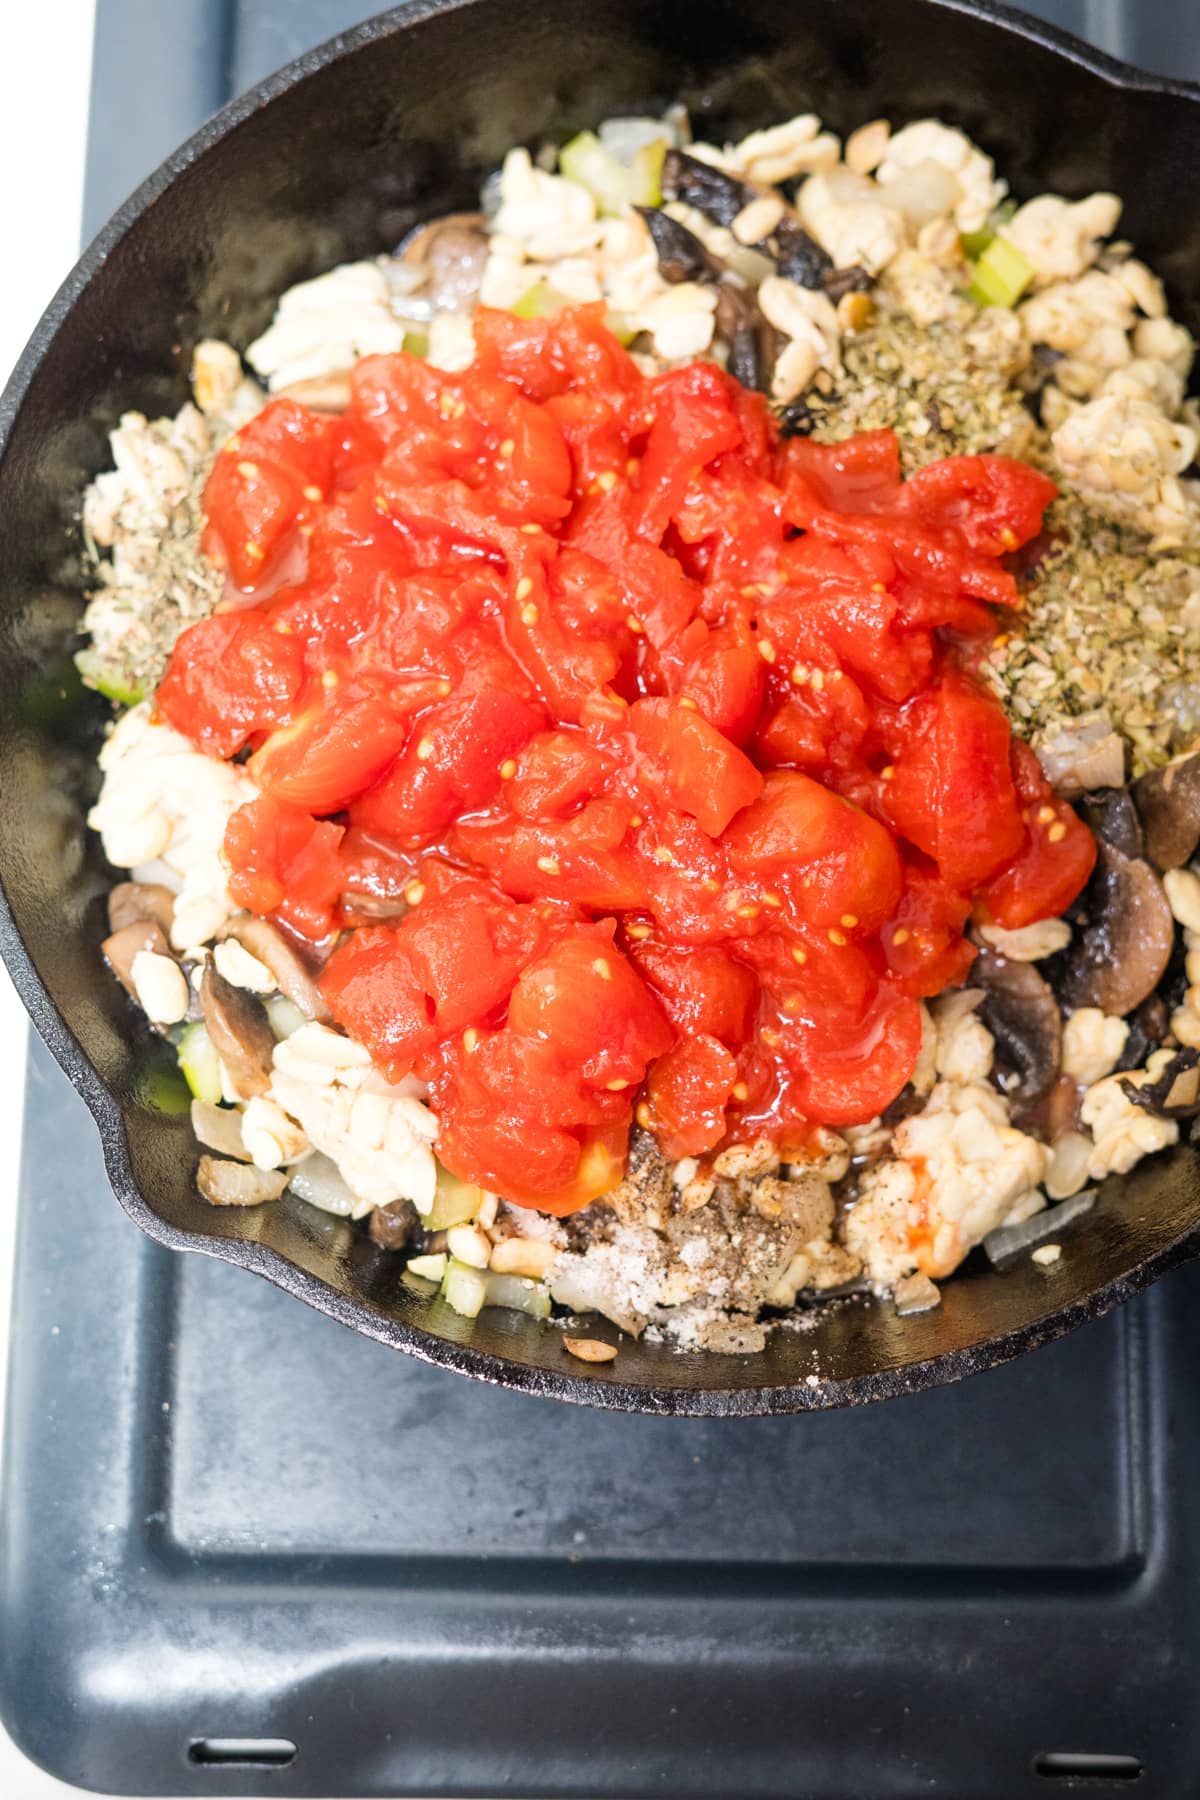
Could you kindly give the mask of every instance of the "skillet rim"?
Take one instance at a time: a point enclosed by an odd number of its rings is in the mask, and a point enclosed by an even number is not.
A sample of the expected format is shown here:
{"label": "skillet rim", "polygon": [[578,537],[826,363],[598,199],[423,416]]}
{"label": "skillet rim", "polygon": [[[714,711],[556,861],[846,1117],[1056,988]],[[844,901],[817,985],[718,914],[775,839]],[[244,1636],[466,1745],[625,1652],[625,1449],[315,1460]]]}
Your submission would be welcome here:
{"label": "skillet rim", "polygon": [[[1000,1365],[1105,1314],[1182,1262],[1200,1253],[1200,1225],[1187,1229],[1134,1267],[1078,1299],[981,1343],[866,1374],[832,1380],[750,1388],[650,1388],[602,1377],[543,1369],[445,1338],[351,1298],[269,1246],[246,1239],[226,1239],[172,1225],[155,1211],[134,1180],[122,1104],[95,1068],[47,990],[16,924],[0,867],[0,955],[38,1034],[87,1107],[99,1131],[106,1174],[121,1207],[148,1237],[171,1250],[205,1254],[250,1271],[365,1337],[488,1384],[580,1405],[662,1416],[746,1417],[779,1415],[863,1404],[947,1384]],[[186,170],[256,112],[325,68],[432,16],[468,10],[477,0],[406,0],[306,51],[217,110],[130,194],[84,250],[37,322],[0,395],[0,462],[4,456],[34,378],[81,295],[122,240]],[[1200,106],[1200,83],[1152,75],[1091,46],[1070,32],[993,0],[921,0],[930,12],[966,15],[1074,64],[1115,90],[1165,95]]]}

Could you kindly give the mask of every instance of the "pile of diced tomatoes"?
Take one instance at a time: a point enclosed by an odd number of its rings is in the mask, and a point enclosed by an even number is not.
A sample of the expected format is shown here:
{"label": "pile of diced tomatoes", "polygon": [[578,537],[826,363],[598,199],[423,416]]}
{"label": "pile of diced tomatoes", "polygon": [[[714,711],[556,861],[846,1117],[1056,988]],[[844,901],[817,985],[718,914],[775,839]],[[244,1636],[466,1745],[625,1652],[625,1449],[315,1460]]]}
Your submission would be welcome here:
{"label": "pile of diced tomatoes", "polygon": [[847,1125],[877,1116],[909,1081],[921,1039],[918,1001],[966,978],[974,951],[962,934],[972,913],[1012,929],[1063,912],[1091,873],[1095,843],[969,669],[1018,593],[1004,559],[1038,534],[1053,485],[1033,468],[999,456],[945,459],[902,483],[893,435],[870,432],[833,447],[780,437],[763,401],[706,362],[646,377],[589,306],[534,320],[481,311],[474,367],[451,375],[404,353],[360,361],[344,418],[275,400],[225,447],[207,484],[208,550],[228,565],[229,600],[181,636],[156,701],[161,716],[218,757],[244,755],[262,796],[233,816],[225,843],[236,901],[328,949],[321,987],[335,1017],[395,1079],[416,1071],[440,1116],[439,1155],[458,1176],[560,1214],[585,1204],[617,1180],[635,1116],[675,1159],[763,1135],[797,1151],[819,1124]]}

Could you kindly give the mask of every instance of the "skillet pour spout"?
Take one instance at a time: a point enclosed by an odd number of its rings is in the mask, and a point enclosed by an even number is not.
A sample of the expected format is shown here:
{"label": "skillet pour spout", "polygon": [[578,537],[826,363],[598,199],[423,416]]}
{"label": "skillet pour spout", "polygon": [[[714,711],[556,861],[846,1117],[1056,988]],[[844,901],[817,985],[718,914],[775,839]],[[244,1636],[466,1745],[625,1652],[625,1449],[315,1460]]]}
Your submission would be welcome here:
{"label": "skillet pour spout", "polygon": [[1200,162],[1200,88],[1150,80],[1019,14],[961,0],[862,0],[744,0],[736,8],[711,0],[416,0],[309,54],[219,113],[129,200],[86,253],[43,318],[0,404],[0,948],[35,1024],[95,1117],[116,1198],[139,1226],[168,1247],[213,1255],[258,1273],[371,1339],[477,1378],[571,1402],[661,1414],[756,1415],[856,1404],[958,1379],[1038,1346],[1122,1301],[1200,1244],[1200,1164],[1186,1147],[1109,1183],[1051,1271],[1024,1260],[1001,1272],[973,1258],[945,1288],[937,1311],[900,1318],[890,1303],[850,1296],[748,1357],[680,1353],[664,1345],[623,1340],[615,1362],[583,1365],[564,1355],[559,1332],[522,1315],[492,1309],[471,1322],[410,1290],[367,1234],[291,1200],[250,1210],[209,1208],[194,1187],[199,1150],[173,1098],[170,1053],[135,1021],[99,954],[110,875],[84,825],[105,705],[80,687],[71,660],[82,599],[77,516],[83,487],[107,461],[106,434],[124,410],[173,414],[185,398],[192,347],[210,333],[244,346],[266,326],[280,291],[337,263],[390,249],[421,220],[474,207],[481,178],[514,142],[566,137],[608,115],[644,111],[680,97],[718,140],[811,109],[842,134],[867,119],[936,116],[961,126],[998,160],[1018,196],[1112,190],[1125,199],[1122,227],[1169,283],[1173,313],[1200,334],[1200,193],[1188,176]]}

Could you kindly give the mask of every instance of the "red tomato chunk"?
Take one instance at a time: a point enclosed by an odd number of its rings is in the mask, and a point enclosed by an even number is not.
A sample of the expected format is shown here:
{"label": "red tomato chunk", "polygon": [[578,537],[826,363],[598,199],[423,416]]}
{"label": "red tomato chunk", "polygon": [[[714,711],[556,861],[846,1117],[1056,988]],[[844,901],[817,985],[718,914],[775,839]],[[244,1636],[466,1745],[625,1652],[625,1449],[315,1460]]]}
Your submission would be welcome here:
{"label": "red tomato chunk", "polygon": [[893,434],[874,431],[832,447],[781,439],[764,403],[707,363],[646,378],[604,326],[601,307],[576,307],[537,321],[480,312],[475,367],[458,376],[404,355],[363,359],[343,421],[274,401],[220,453],[205,495],[210,547],[239,593],[180,638],[157,699],[161,716],[217,756],[247,755],[262,797],[233,816],[225,843],[236,901],[317,942],[338,936],[321,984],[333,1014],[395,1080],[416,1071],[441,1117],[439,1153],[454,1172],[528,1205],[569,1213],[618,1180],[635,1117],[677,1158],[758,1136],[800,1146],[816,1125],[860,1123],[882,1111],[908,1081],[921,1043],[919,1000],[968,978],[973,951],[963,932],[972,913],[1012,929],[1063,911],[1090,875],[1095,843],[1069,806],[1057,800],[968,664],[1018,590],[1003,558],[1037,534],[1053,485],[1006,457],[949,458],[903,483]]}

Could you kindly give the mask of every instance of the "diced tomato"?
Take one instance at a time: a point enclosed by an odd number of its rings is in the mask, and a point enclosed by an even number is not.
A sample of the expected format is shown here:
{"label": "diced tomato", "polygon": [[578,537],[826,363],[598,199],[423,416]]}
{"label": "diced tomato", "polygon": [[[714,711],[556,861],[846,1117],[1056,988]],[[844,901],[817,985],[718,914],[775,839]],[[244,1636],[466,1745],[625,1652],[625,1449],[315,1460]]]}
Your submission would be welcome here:
{"label": "diced tomato", "polygon": [[338,853],[343,831],[341,826],[314,820],[307,812],[266,794],[233,812],[226,829],[223,849],[231,867],[230,892],[237,904],[260,915],[275,914],[300,934],[317,942],[332,930],[334,905],[342,886],[342,871]]}
{"label": "diced tomato", "polygon": [[919,1001],[969,978],[971,914],[1013,928],[1062,911],[1089,877],[1096,851],[1090,834],[1011,735],[1000,706],[965,667],[1017,595],[1015,550],[1035,540],[1053,484],[1005,457],[949,458],[904,481],[892,432],[862,433],[835,445],[781,439],[765,402],[708,361],[647,378],[609,331],[600,303],[529,320],[480,308],[473,366],[458,374],[405,354],[360,358],[341,420],[275,400],[220,452],[205,492],[209,547],[260,605],[225,608],[181,634],[156,698],[160,717],[213,756],[243,755],[259,796],[230,818],[223,845],[234,902],[334,947],[321,981],[333,1015],[389,1075],[427,1080],[448,1168],[519,1203],[566,1214],[618,1180],[636,1107],[670,1157],[699,1156],[750,1135],[802,1148],[819,1124],[854,1125],[880,1113],[911,1075],[920,1041]]}
{"label": "diced tomato", "polygon": [[432,1002],[410,951],[401,943],[393,927],[364,927],[352,933],[332,954],[319,981],[322,993],[335,1019],[358,1041],[366,1046],[391,1080],[399,1080],[409,1073],[421,1052],[438,1041]]}
{"label": "diced tomato", "polygon": [[1014,742],[1014,773],[1024,806],[1024,836],[1016,856],[980,890],[979,903],[983,915],[1005,929],[1014,930],[1063,913],[1085,887],[1096,862],[1096,843],[1093,835],[1066,801],[1058,799],[1042,776],[1035,755],[1026,745]]}
{"label": "diced tomato", "polygon": [[701,1035],[683,1041],[654,1064],[646,1081],[651,1127],[658,1136],[664,1154],[671,1159],[701,1155],[717,1146],[726,1131],[725,1107],[738,1074],[737,1061],[716,1038]]}
{"label": "diced tomato", "polygon": [[209,524],[209,548],[227,563],[234,581],[243,588],[254,588],[262,579],[282,543],[298,521],[324,500],[331,476],[335,434],[332,422],[289,400],[275,400],[236,434],[217,456],[205,490],[203,505]]}
{"label": "diced tomato", "polygon": [[654,419],[641,461],[638,482],[639,533],[652,543],[661,538],[676,511],[682,506],[691,478],[720,454],[739,445],[743,432],[731,397],[732,383],[710,364],[696,363],[654,378],[651,384]]}
{"label": "diced tomato", "polygon": [[895,1099],[912,1075],[921,1046],[922,1026],[918,1001],[880,989],[878,1001],[848,1036],[836,1045],[824,1041],[816,1051],[805,1045],[801,1050],[801,1063],[794,1076],[794,1089],[799,1106],[806,1118],[832,1126],[847,1125],[878,1116]]}
{"label": "diced tomato", "polygon": [[753,729],[761,707],[765,681],[765,663],[747,626],[737,617],[730,623],[711,629],[700,619],[693,621],[679,641],[681,666],[678,682],[679,697],[693,700],[708,722],[736,745],[743,745]]}
{"label": "diced tomato", "polygon": [[584,1081],[599,1087],[618,1081],[632,1087],[642,1078],[647,1062],[670,1047],[674,1035],[661,1010],[629,962],[613,943],[612,926],[593,926],[572,931],[526,969],[515,986],[509,1008],[509,1027],[520,1034],[553,1043],[562,1058],[577,1067]]}
{"label": "diced tomato", "polygon": [[1009,457],[980,455],[949,458],[926,465],[904,484],[898,499],[903,511],[935,533],[956,533],[971,551],[994,557],[1011,552],[1035,537],[1041,528],[1043,512],[1059,492],[1053,481],[1032,466]]}
{"label": "diced tomato", "polygon": [[814,925],[849,933],[874,931],[893,912],[901,892],[900,860],[891,834],[866,813],[801,772],[779,772],[766,777],[761,798],[736,819],[724,837],[734,867],[786,885],[802,918]]}
{"label": "diced tomato", "polygon": [[904,743],[883,793],[883,802],[894,827],[936,861],[945,882],[968,893],[1013,857],[1022,842],[1023,827],[1010,767],[1010,733],[1000,705],[964,675],[948,670],[935,691],[915,702],[904,728]]}
{"label": "diced tomato", "polygon": [[155,704],[161,718],[212,754],[228,757],[240,750],[250,736],[286,721],[305,682],[304,650],[298,641],[273,627],[258,609],[213,615],[189,627],[181,636],[156,695]]}
{"label": "diced tomato", "polygon": [[631,959],[661,1003],[670,1021],[682,1035],[707,1034],[736,1049],[752,1032],[758,984],[752,969],[722,948],[702,945],[672,948],[650,943],[635,943],[630,950]]}
{"label": "diced tomato", "polygon": [[602,787],[614,763],[580,731],[543,732],[527,743],[516,760],[505,791],[509,806],[520,816],[531,820],[562,817]]}
{"label": "diced tomato", "polygon": [[663,700],[640,700],[630,709],[629,722],[645,759],[640,774],[667,803],[693,815],[708,834],[718,837],[734,816],[759,796],[764,778],[752,763],[695,709]]}
{"label": "diced tomato", "polygon": [[350,811],[354,825],[408,843],[431,843],[449,827],[458,812],[484,804],[501,789],[503,764],[536,732],[544,716],[539,706],[511,691],[489,688],[452,697],[420,718],[401,757],[376,785],[356,798]]}
{"label": "diced tomato", "polygon": [[933,865],[912,854],[905,861],[904,890],[892,921],[881,931],[881,943],[889,971],[906,993],[918,998],[931,997],[966,980],[975,955],[974,947],[962,936],[971,907],[971,901],[947,886]]}
{"label": "diced tomato", "polygon": [[248,774],[266,791],[318,815],[339,811],[356,799],[387,768],[403,748],[411,721],[398,711],[385,692],[371,684],[359,682],[335,688],[301,718],[273,733],[249,761]]}

